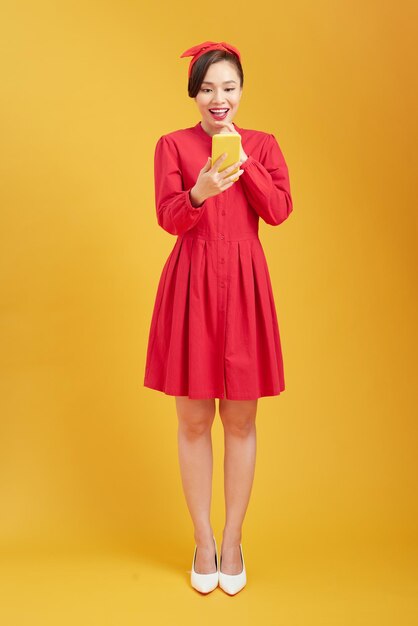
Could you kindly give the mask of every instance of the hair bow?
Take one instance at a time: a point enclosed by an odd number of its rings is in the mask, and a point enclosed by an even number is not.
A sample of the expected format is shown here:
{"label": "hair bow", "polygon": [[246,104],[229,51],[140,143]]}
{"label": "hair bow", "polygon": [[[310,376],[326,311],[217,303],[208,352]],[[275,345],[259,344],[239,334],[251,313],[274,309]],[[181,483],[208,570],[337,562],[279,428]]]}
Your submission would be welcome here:
{"label": "hair bow", "polygon": [[227,51],[236,55],[240,61],[240,53],[238,49],[230,44],[223,42],[217,42],[207,41],[190,48],[181,54],[180,58],[189,56],[193,57],[190,63],[189,68],[188,75],[190,78],[191,71],[194,64],[200,56],[209,51],[218,49]]}

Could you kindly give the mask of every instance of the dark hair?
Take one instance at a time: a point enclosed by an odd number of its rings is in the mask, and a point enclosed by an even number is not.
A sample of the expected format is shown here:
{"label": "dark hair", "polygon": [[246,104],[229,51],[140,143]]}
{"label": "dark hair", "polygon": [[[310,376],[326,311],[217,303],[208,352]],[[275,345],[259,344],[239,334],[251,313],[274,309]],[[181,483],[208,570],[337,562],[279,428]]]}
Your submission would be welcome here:
{"label": "dark hair", "polygon": [[192,67],[191,75],[190,75],[188,83],[188,93],[189,97],[194,98],[198,93],[207,71],[211,64],[224,60],[231,62],[235,67],[240,78],[241,89],[244,82],[243,70],[240,61],[236,55],[223,50],[211,50],[199,57]]}

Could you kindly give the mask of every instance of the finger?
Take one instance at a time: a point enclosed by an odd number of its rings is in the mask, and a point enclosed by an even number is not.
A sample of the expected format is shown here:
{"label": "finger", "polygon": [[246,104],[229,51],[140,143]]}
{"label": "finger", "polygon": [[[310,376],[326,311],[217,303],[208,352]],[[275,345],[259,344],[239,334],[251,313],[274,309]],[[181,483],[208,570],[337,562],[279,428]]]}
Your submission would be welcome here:
{"label": "finger", "polygon": [[224,185],[228,185],[231,183],[236,182],[239,178],[244,172],[244,170],[239,170],[238,172],[230,176],[225,178],[221,181],[221,185],[223,189],[225,188]]}
{"label": "finger", "polygon": [[201,170],[203,172],[207,172],[211,167],[211,157],[209,156],[207,161]]}
{"label": "finger", "polygon": [[227,153],[223,153],[214,163],[212,167],[212,171],[215,172],[217,172],[221,164],[227,157]]}
{"label": "finger", "polygon": [[222,187],[221,192],[222,192],[229,188],[233,186],[234,182],[230,182],[230,183]]}
{"label": "finger", "polygon": [[228,128],[229,131],[234,133],[237,132],[233,126],[232,123],[228,122],[225,122],[221,120],[219,121],[220,120],[216,121],[215,119],[215,124],[222,127]]}
{"label": "finger", "polygon": [[224,176],[224,177],[229,175],[229,174],[235,170],[239,169],[239,168],[241,164],[239,161],[224,169],[220,174]]}

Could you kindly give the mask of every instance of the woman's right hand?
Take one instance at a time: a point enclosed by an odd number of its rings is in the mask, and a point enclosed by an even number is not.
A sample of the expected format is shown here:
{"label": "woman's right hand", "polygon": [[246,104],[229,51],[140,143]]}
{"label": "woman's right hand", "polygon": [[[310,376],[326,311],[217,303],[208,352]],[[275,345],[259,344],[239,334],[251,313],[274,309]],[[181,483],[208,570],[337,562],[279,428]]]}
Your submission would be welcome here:
{"label": "woman's right hand", "polygon": [[231,176],[231,174],[235,169],[241,165],[241,161],[236,162],[221,172],[218,172],[218,169],[228,154],[223,153],[215,162],[211,167],[211,157],[209,157],[205,165],[200,171],[198,178],[194,186],[191,190],[191,199],[198,205],[202,204],[207,198],[214,196],[224,191],[232,186],[237,181],[244,170],[240,170]]}

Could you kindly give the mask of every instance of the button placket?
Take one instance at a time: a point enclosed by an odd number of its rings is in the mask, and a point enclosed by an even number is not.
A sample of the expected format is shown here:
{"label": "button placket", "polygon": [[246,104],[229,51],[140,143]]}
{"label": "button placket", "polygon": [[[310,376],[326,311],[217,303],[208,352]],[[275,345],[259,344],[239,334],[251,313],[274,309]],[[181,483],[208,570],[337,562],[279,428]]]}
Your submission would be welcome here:
{"label": "button placket", "polygon": [[222,397],[226,396],[225,383],[225,351],[226,329],[226,313],[228,269],[227,258],[228,251],[227,232],[225,219],[226,211],[224,207],[224,199],[220,193],[218,199],[218,207],[217,226],[218,230],[217,239],[217,250],[218,292],[218,345],[219,365],[218,369],[219,381],[219,390],[222,390]]}

